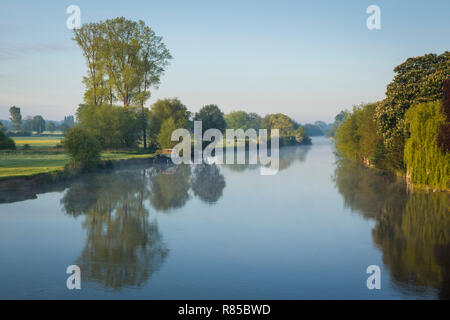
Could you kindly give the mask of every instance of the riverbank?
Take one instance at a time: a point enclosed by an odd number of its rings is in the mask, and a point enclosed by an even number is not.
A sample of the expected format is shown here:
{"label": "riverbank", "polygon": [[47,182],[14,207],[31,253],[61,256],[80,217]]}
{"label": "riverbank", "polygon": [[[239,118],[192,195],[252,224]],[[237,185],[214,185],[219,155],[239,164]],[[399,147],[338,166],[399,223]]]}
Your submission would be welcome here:
{"label": "riverbank", "polygon": [[98,167],[90,171],[84,171],[66,166],[59,170],[57,170],[30,175],[14,176],[4,177],[0,178],[0,203],[6,203],[26,200],[36,198],[37,194],[41,194],[49,192],[56,192],[63,191],[75,181],[87,175],[94,173],[107,173],[113,170],[128,169],[147,168],[152,164],[170,165],[168,159],[154,154],[140,157],[134,157],[130,153],[127,158],[115,159],[103,160],[99,163]]}
{"label": "riverbank", "polygon": [[[22,150],[18,151],[4,151],[0,152],[0,180],[5,180],[13,178],[22,178],[48,174],[49,175],[58,175],[67,170],[66,168],[70,163],[69,155],[62,149],[53,148],[55,149]],[[141,150],[110,150],[102,153],[100,166],[104,167],[111,163],[125,160],[138,159],[150,159],[155,157],[155,153],[151,153]]]}

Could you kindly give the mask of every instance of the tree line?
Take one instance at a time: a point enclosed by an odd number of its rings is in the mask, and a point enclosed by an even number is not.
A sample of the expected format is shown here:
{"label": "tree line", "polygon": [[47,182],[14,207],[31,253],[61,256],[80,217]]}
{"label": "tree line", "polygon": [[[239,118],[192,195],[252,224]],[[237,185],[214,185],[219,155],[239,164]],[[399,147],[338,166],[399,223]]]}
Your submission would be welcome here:
{"label": "tree line", "polygon": [[446,51],[442,55],[430,54],[408,59],[393,70],[397,73],[393,80],[387,87],[386,97],[383,101],[355,106],[352,112],[341,112],[335,123],[336,128],[335,136],[337,149],[344,157],[362,161],[369,165],[382,169],[393,171],[406,176],[408,180],[414,184],[440,189],[449,189],[450,163],[450,52]]}
{"label": "tree line", "polygon": [[282,142],[309,144],[310,140],[305,128],[288,116],[280,113],[267,115],[262,117],[255,113],[248,113],[244,111],[235,111],[225,115],[216,104],[204,105],[198,112],[193,113],[177,98],[160,99],[149,107],[144,106],[151,95],[151,89],[157,88],[172,56],[160,37],[142,21],[135,22],[122,17],[93,23],[85,24],[74,31],[74,40],[82,51],[86,61],[87,72],[83,80],[86,88],[83,102],[76,111],[77,125],[66,134],[65,145],[72,157],[80,162],[84,155],[91,154],[89,162],[97,162],[98,155],[92,155],[89,150],[96,150],[112,148],[133,148],[141,146],[145,149],[153,150],[171,147],[178,142],[171,141],[171,134],[177,127],[192,130],[194,121],[202,121],[203,132],[211,128],[223,131],[228,128],[235,129],[280,129]]}
{"label": "tree line", "polygon": [[7,134],[11,136],[31,136],[34,132],[37,134],[41,134],[45,131],[48,131],[52,133],[56,131],[60,131],[65,132],[69,129],[74,126],[75,122],[73,116],[66,116],[63,121],[50,121],[46,120],[40,115],[33,116],[28,116],[23,119],[21,112],[21,108],[15,106],[11,106],[9,110],[10,114],[10,125],[6,124],[6,125],[0,122],[0,130]]}

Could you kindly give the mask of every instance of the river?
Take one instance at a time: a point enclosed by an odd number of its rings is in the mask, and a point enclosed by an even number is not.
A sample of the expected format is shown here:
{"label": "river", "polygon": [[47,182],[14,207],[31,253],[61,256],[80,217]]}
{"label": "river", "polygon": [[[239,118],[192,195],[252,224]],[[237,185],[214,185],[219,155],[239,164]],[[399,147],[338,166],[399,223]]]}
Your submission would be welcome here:
{"label": "river", "polygon": [[[261,175],[257,165],[203,165],[170,167],[150,164],[147,168],[129,168],[83,176],[64,187],[46,188],[44,193],[39,190],[6,190],[0,197],[3,201],[0,205],[0,299],[11,299],[293,299],[450,299],[450,234],[449,193],[410,193],[402,181],[352,162],[337,159],[331,141],[317,136],[311,146],[285,147],[280,150],[280,171],[274,176]],[[79,265],[81,272],[81,290],[68,290],[66,268],[71,265]],[[366,283],[369,276],[367,268],[373,265],[380,267],[381,288],[369,290]]]}

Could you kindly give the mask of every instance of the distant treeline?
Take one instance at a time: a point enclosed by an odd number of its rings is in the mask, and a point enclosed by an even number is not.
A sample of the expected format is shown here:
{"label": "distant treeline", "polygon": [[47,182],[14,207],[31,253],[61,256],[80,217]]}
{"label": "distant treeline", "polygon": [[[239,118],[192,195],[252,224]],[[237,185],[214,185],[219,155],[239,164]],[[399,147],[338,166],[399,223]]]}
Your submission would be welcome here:
{"label": "distant treeline", "polygon": [[41,134],[45,131],[49,131],[51,133],[58,131],[66,132],[69,129],[75,125],[74,116],[69,115],[65,117],[63,121],[54,121],[46,120],[40,115],[33,116],[28,116],[23,119],[21,112],[21,108],[13,106],[9,109],[10,115],[10,120],[0,120],[0,130],[10,136],[29,136],[34,133]]}
{"label": "distant treeline", "polygon": [[336,148],[342,156],[351,159],[358,160],[377,168],[394,171],[406,176],[408,180],[414,184],[439,189],[446,190],[450,188],[449,176],[450,172],[450,52],[445,52],[441,55],[431,54],[408,59],[403,63],[395,68],[396,75],[394,79],[387,87],[386,98],[378,102],[355,106],[351,112],[347,111],[342,112],[336,117],[335,128]]}

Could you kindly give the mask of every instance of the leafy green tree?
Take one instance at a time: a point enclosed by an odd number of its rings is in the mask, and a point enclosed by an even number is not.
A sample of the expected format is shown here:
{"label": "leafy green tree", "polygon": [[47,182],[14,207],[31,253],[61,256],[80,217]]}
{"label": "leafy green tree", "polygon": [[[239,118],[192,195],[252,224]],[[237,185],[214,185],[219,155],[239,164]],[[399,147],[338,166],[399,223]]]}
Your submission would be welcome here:
{"label": "leafy green tree", "polygon": [[307,133],[305,128],[301,126],[299,126],[294,132],[295,141],[298,143],[303,144],[311,144],[311,140]]}
{"label": "leafy green tree", "polygon": [[4,125],[1,121],[0,123],[0,131],[4,132],[5,134],[7,131],[6,125],[5,127]]}
{"label": "leafy green tree", "polygon": [[94,136],[90,134],[79,126],[76,126],[68,130],[64,137],[63,144],[64,148],[69,154],[71,158],[73,166],[76,167],[86,168],[95,167],[98,163],[100,159],[100,154],[101,148],[100,144]]}
{"label": "leafy green tree", "polygon": [[220,109],[217,105],[212,104],[206,105],[201,108],[196,114],[195,112],[194,121],[202,121],[202,133],[209,129],[217,129],[223,132],[226,128],[226,124],[223,112]]}
{"label": "leafy green tree", "polygon": [[270,129],[279,129],[280,136],[285,137],[294,136],[297,126],[296,122],[286,115],[279,113],[275,114],[269,114],[265,116],[262,122],[262,127],[268,130],[270,136]]}
{"label": "leafy green tree", "polygon": [[325,132],[325,136],[330,138],[334,137],[337,129],[343,121],[344,121],[348,114],[348,112],[343,110],[339,114],[335,116],[335,120],[332,126],[326,131]]}
{"label": "leafy green tree", "polygon": [[179,142],[175,141],[171,141],[171,136],[174,130],[178,129],[177,128],[174,121],[172,117],[170,117],[167,119],[162,123],[160,131],[157,137],[157,139],[158,143],[161,148],[171,148],[177,144]]}
{"label": "leafy green tree", "polygon": [[11,150],[15,150],[16,148],[14,140],[7,136],[6,135],[3,130],[0,130],[0,150],[10,149]]}
{"label": "leafy green tree", "polygon": [[75,125],[74,116],[72,115],[68,115],[70,116],[65,116],[63,122],[66,123],[69,128],[73,127]]}
{"label": "leafy green tree", "polygon": [[87,62],[88,74],[83,81],[86,86],[85,102],[89,104],[100,105],[108,102],[112,104],[116,98],[122,102],[124,106],[128,106],[135,102],[142,106],[150,96],[149,90],[151,86],[157,86],[168,62],[172,58],[169,51],[163,42],[162,38],[158,36],[141,20],[137,22],[120,17],[94,23],[83,24],[79,29],[74,29],[74,39],[82,50]]}
{"label": "leafy green tree", "polygon": [[444,94],[445,98],[443,103],[442,110],[445,120],[441,125],[437,138],[437,144],[440,149],[443,153],[450,152],[450,77],[444,83]]}
{"label": "leafy green tree", "polygon": [[101,105],[107,102],[111,105],[117,100],[121,101],[124,106],[136,105],[141,107],[140,123],[144,147],[147,145],[147,112],[144,104],[150,97],[150,89],[158,87],[161,78],[172,56],[160,37],[141,20],[137,22],[121,17],[95,23],[84,24],[81,28],[75,30],[74,39],[82,50],[88,64],[88,75],[83,80],[86,86],[85,99],[86,104]]}
{"label": "leafy green tree", "polygon": [[112,91],[110,83],[106,77],[104,43],[103,31],[100,23],[88,23],[81,26],[82,27],[74,30],[74,38],[73,38],[82,50],[85,58],[88,69],[88,75],[82,78],[86,88],[84,96],[84,101],[88,104],[100,105],[112,99],[111,93]]}
{"label": "leafy green tree", "polygon": [[10,119],[12,121],[14,130],[18,131],[21,129],[21,125],[22,119],[20,108],[13,106],[9,109],[9,111],[11,116]]}
{"label": "leafy green tree", "polygon": [[48,124],[48,131],[53,132],[56,130],[56,126],[54,122],[52,121],[51,120]]}
{"label": "leafy green tree", "polygon": [[412,183],[420,185],[425,185],[436,188],[444,189],[450,189],[450,152],[443,152],[438,148],[436,138],[438,134],[441,124],[445,122],[444,116],[441,112],[441,101],[436,102],[422,103],[414,106],[409,109],[406,114],[406,121],[410,135],[405,144],[405,160],[407,171],[407,175]]}
{"label": "leafy green tree", "polygon": [[385,143],[388,161],[397,169],[404,170],[403,153],[405,138],[407,134],[407,129],[405,123],[405,113],[412,105],[423,102],[443,100],[443,95],[442,86],[444,81],[450,73],[450,52],[447,51],[440,55],[432,54],[427,54],[419,57],[409,58],[403,63],[394,68],[395,76],[392,82],[387,86],[386,99],[377,105],[376,116],[379,134],[383,137]]}
{"label": "leafy green tree", "polygon": [[248,113],[244,111],[234,111],[224,116],[227,126],[227,128],[234,129],[242,129],[245,131],[251,128],[257,130],[261,127],[261,123],[262,119],[258,114],[254,113]]}
{"label": "leafy green tree", "polygon": [[169,118],[172,118],[176,128],[188,128],[189,120],[191,113],[188,111],[186,106],[177,98],[170,99],[160,99],[154,103],[151,107],[148,118],[149,120],[149,137],[153,143],[157,142],[158,135],[161,129],[162,123]]}
{"label": "leafy green tree", "polygon": [[31,116],[27,116],[25,119],[25,121],[23,123],[23,133],[26,135],[31,135],[33,130],[33,118]]}
{"label": "leafy green tree", "polygon": [[256,130],[260,129],[262,125],[262,120],[261,116],[255,113],[248,113],[247,116],[249,120],[248,128],[252,128]]}
{"label": "leafy green tree", "polygon": [[103,105],[99,106],[93,105],[80,105],[77,111],[77,118],[80,125],[84,130],[95,137],[100,143],[103,148],[112,148],[135,147],[139,138],[140,124],[136,108],[130,107],[123,107],[111,105]]}
{"label": "leafy green tree", "polygon": [[42,116],[38,115],[39,116],[34,116],[32,122],[32,127],[33,131],[35,131],[39,134],[46,130],[46,125],[45,121]]}
{"label": "leafy green tree", "polygon": [[352,113],[348,113],[343,122],[338,127],[335,135],[336,147],[339,152],[343,157],[354,160],[362,161],[369,165],[376,165],[381,168],[384,164],[383,159],[384,154],[380,153],[380,144],[382,144],[382,140],[377,134],[377,129],[374,117],[376,106],[376,104],[363,104],[359,106],[355,106]]}
{"label": "leafy green tree", "polygon": [[60,126],[60,130],[64,133],[66,133],[70,128],[66,123],[62,123]]}

